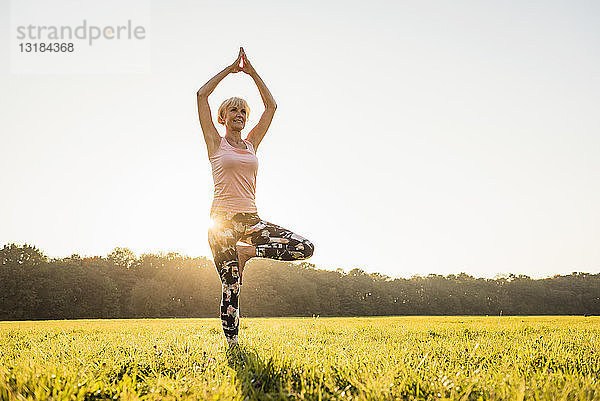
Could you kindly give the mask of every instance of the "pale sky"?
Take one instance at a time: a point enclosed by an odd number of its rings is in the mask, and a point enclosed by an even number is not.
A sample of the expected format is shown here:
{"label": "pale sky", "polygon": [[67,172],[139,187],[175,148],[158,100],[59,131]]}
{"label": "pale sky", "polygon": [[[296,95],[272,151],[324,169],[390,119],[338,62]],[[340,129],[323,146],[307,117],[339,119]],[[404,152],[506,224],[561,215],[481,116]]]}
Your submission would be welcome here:
{"label": "pale sky", "polygon": [[[279,104],[274,120],[257,153],[259,164],[256,198],[259,216],[308,238],[317,246],[311,262],[324,269],[359,268],[396,277],[466,272],[483,278],[508,273],[543,277],[575,271],[600,272],[600,3],[593,1],[289,1],[136,1],[135,6],[109,10],[123,20],[143,21],[147,34],[142,46],[148,57],[134,57],[143,72],[126,72],[126,55],[104,59],[111,72],[15,73],[10,54],[16,50],[8,0],[0,1],[0,46],[4,49],[0,64],[0,172],[0,245],[11,242],[34,244],[50,256],[105,255],[118,245],[139,253],[176,251],[187,255],[212,257],[206,238],[214,184],[197,115],[195,91],[216,73],[235,60],[240,44]],[[209,97],[214,117],[221,101],[236,94],[248,100],[252,109],[244,136],[259,119],[263,104],[251,78],[242,73],[227,77]],[[61,23],[78,24],[84,18],[94,24],[94,10],[60,9]],[[105,43],[63,59],[68,64],[112,49]],[[42,63],[66,54],[35,55]]]}

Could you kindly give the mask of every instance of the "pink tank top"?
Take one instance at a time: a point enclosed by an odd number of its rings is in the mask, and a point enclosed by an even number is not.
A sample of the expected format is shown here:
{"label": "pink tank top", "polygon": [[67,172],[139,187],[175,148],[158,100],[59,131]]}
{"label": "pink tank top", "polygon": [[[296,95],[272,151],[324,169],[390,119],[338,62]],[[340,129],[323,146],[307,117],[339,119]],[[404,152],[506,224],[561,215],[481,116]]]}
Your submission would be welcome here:
{"label": "pink tank top", "polygon": [[252,144],[248,140],[243,140],[246,145],[247,149],[239,149],[234,147],[222,136],[219,148],[209,159],[212,167],[214,186],[214,197],[211,209],[211,213],[215,211],[257,212],[255,201],[256,178],[258,166],[258,161]]}

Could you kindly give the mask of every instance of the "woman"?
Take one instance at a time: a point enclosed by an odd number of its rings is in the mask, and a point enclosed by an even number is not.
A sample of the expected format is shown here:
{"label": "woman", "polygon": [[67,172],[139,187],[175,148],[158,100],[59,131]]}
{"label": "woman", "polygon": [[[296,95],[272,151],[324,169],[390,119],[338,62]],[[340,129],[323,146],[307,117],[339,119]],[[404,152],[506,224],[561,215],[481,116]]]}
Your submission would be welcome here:
{"label": "woman", "polygon": [[[237,60],[213,77],[197,92],[198,112],[212,168],[215,190],[210,215],[213,223],[208,232],[208,238],[216,267],[222,282],[221,319],[225,336],[230,346],[238,344],[239,320],[239,309],[238,302],[243,269],[247,261],[255,256],[288,261],[310,258],[314,251],[314,245],[306,239],[286,229],[261,219],[257,213],[255,202],[256,175],[258,166],[256,151],[267,131],[273,118],[276,108],[275,100],[266,86],[247,59],[244,51],[241,47]],[[218,109],[218,122],[225,126],[226,133],[224,137],[220,136],[213,123],[208,97],[223,78],[231,73],[236,73],[241,71],[250,75],[258,87],[265,109],[258,123],[249,133],[246,139],[242,139],[241,132],[248,118],[249,108],[245,100],[235,97],[225,100]],[[247,245],[237,245],[238,241]]]}

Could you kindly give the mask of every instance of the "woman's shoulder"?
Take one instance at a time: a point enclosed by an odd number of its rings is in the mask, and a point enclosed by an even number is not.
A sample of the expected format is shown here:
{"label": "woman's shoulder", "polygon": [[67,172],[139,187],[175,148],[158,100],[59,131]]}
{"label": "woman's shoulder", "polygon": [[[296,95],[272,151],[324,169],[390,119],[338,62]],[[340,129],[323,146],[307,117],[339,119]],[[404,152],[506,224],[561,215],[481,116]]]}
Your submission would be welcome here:
{"label": "woman's shoulder", "polygon": [[246,144],[249,150],[250,150],[254,153],[255,149],[254,151],[254,146],[250,140],[248,139],[244,139],[244,141]]}
{"label": "woman's shoulder", "polygon": [[213,148],[208,150],[209,158],[209,159],[215,157],[222,145],[223,139],[223,137],[219,137],[219,139],[214,142],[212,147]]}

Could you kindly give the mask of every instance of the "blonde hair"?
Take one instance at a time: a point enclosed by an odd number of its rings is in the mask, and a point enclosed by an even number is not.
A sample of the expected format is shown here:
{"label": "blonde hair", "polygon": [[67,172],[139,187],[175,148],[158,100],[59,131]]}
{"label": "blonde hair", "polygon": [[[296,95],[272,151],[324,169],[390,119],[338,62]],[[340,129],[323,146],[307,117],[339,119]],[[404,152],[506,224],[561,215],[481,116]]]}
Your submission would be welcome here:
{"label": "blonde hair", "polygon": [[239,108],[244,108],[246,111],[246,119],[250,113],[250,109],[248,103],[243,99],[239,97],[231,97],[231,98],[224,100],[220,106],[218,110],[218,117],[217,122],[223,125],[225,124],[225,113],[226,109],[232,106]]}

